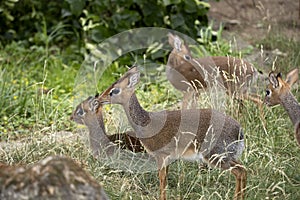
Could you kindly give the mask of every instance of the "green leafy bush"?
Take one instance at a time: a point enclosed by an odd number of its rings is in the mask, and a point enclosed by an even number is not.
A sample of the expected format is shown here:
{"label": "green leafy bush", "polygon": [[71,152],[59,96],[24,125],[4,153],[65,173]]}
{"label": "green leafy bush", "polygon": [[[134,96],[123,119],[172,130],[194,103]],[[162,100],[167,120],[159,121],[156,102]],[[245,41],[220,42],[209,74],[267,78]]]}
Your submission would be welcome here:
{"label": "green leafy bush", "polygon": [[[30,45],[34,44],[37,45],[45,45],[45,43],[49,42],[47,36],[51,35],[51,33],[55,32],[57,33],[57,29],[64,25],[64,33],[56,34],[54,38],[52,34],[52,42],[61,47],[68,44],[73,40],[73,43],[80,27],[76,19],[72,19],[72,15],[67,13],[68,4],[64,1],[55,0],[47,2],[36,0],[5,0],[0,3],[1,28],[0,37],[1,43],[6,44],[14,40],[16,41],[21,40]],[[66,33],[70,34],[74,37],[65,37]]]}
{"label": "green leafy bush", "polygon": [[[161,1],[153,0],[146,1],[142,0],[134,0],[126,1],[122,0],[110,1],[105,1],[98,0],[94,1],[90,1],[83,12],[84,16],[81,17],[81,22],[91,39],[98,42],[116,33],[137,27],[162,27],[172,29],[189,35],[194,38],[197,37],[199,31],[202,27],[207,25],[207,13],[209,6],[208,4],[202,1],[194,0],[191,1],[175,0],[176,1],[166,0]],[[69,0],[70,5],[75,4],[79,0]]]}
{"label": "green leafy bush", "polygon": [[65,0],[55,0],[47,2],[36,0],[5,0],[0,2],[0,22],[1,26],[0,33],[0,41],[4,45],[14,40],[23,40],[28,44],[43,45],[48,46],[53,44],[63,48],[71,44],[83,45],[86,39],[96,43],[119,32],[137,27],[161,27],[173,29],[186,34],[194,38],[198,37],[200,28],[207,25],[207,12],[210,5],[204,1],[196,0],[187,1],[181,0],[151,0],[147,1],[137,0]]}

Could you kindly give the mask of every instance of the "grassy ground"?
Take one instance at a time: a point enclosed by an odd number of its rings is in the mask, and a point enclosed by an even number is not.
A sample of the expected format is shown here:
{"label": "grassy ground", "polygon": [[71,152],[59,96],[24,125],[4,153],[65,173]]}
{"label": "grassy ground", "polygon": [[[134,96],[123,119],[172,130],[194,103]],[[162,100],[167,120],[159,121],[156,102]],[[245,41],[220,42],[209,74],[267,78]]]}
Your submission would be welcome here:
{"label": "grassy ground", "polygon": [[[55,49],[48,56],[43,48],[24,49],[17,44],[13,44],[0,50],[0,99],[1,108],[0,135],[1,139],[0,162],[5,162],[10,164],[25,163],[33,163],[49,155],[60,154],[69,156],[77,161],[99,181],[104,187],[111,199],[157,199],[159,192],[159,184],[156,170],[143,173],[132,173],[114,168],[107,160],[95,160],[91,155],[84,139],[74,124],[70,122],[69,117],[73,108],[73,88],[76,75],[81,63],[80,58],[72,57],[68,54],[64,54]],[[242,111],[235,116],[242,125],[246,136],[246,149],[241,160],[248,170],[247,193],[247,199],[300,199],[300,172],[300,151],[294,139],[293,127],[286,112],[281,107],[269,108],[264,108],[264,118],[260,115],[256,105],[250,102],[246,102]],[[170,199],[232,199],[235,181],[233,176],[228,172],[222,172],[218,169],[212,170],[199,170],[198,164],[179,161],[171,164],[168,179],[168,195]],[[139,96],[144,106],[150,110],[165,108],[174,108],[177,102],[178,94],[173,91],[166,82],[158,82],[154,84],[141,86],[143,92],[139,91]],[[287,57],[278,57],[276,62],[277,70],[285,72],[300,65],[300,42],[290,41],[281,36],[273,35],[258,42],[268,49],[277,48],[281,51],[286,53]],[[115,130],[117,126],[113,119],[107,118],[108,130]],[[297,86],[292,90],[299,101],[300,98]],[[125,165],[129,168],[136,164],[129,159]],[[220,48],[219,53],[226,54],[225,48]],[[219,54],[215,48],[214,53]],[[154,103],[159,105],[154,107]]]}

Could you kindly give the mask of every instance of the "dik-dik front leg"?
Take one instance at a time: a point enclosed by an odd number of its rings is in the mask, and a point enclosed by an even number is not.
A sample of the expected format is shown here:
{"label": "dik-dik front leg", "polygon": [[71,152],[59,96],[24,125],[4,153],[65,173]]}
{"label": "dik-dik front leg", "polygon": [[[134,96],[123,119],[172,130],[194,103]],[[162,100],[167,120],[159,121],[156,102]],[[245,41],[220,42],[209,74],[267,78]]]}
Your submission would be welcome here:
{"label": "dik-dik front leg", "polygon": [[156,159],[158,168],[158,172],[160,185],[160,200],[166,200],[166,194],[167,178],[168,170],[167,159],[163,156],[160,156],[156,157]]}
{"label": "dik-dik front leg", "polygon": [[192,90],[193,91],[189,91],[183,92],[182,109],[196,109],[197,107],[198,93],[196,91]]}
{"label": "dik-dik front leg", "polygon": [[160,200],[166,200],[166,194],[167,178],[168,170],[168,166],[164,167],[163,166],[160,170],[159,168],[159,172],[160,188]]}

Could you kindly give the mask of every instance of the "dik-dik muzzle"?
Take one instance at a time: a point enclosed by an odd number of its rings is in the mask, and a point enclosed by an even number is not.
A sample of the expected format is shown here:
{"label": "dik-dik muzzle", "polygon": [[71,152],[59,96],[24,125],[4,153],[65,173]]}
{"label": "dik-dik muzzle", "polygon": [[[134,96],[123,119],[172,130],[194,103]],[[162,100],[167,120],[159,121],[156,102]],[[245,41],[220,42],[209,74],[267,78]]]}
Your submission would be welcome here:
{"label": "dik-dik muzzle", "polygon": [[97,97],[97,98],[102,105],[105,104],[110,104],[111,102],[111,97],[110,99],[111,95],[110,94],[112,89],[114,88],[112,86],[108,88]]}

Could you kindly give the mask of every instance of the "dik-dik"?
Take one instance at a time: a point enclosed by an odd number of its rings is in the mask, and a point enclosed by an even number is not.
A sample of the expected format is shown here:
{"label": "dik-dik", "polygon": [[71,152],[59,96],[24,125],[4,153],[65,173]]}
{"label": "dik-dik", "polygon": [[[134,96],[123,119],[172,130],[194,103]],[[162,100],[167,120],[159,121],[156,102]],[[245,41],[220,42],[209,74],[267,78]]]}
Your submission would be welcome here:
{"label": "dik-dik", "polygon": [[144,150],[139,140],[135,136],[134,138],[135,133],[133,131],[129,131],[124,133],[108,135],[106,132],[104,122],[102,110],[102,105],[97,101],[98,94],[94,97],[91,96],[79,104],[73,112],[70,119],[79,124],[86,125],[89,131],[89,138],[90,146],[95,157],[99,156],[100,153],[104,153],[105,148],[109,148],[111,152],[109,153],[113,154],[114,145],[110,142],[119,143],[122,149],[127,149],[134,152],[140,152],[144,151]]}
{"label": "dik-dik", "polygon": [[242,129],[239,123],[232,118],[216,110],[208,109],[177,110],[171,111],[164,110],[159,112],[148,112],[142,108],[135,94],[135,87],[139,81],[140,74],[136,67],[133,67],[99,96],[99,100],[102,104],[109,103],[122,105],[126,113],[129,122],[148,153],[156,159],[159,173],[160,185],[160,200],[166,199],[166,185],[167,169],[170,162],[180,159],[205,162],[212,166],[218,167],[224,170],[230,170],[236,179],[236,183],[234,199],[243,198],[246,185],[246,170],[242,164],[237,159],[244,149],[244,137]]}
{"label": "dik-dik", "polygon": [[297,100],[293,94],[291,92],[291,87],[299,78],[299,69],[294,69],[287,74],[286,79],[287,80],[283,80],[281,73],[276,74],[272,71],[269,75],[269,80],[270,84],[267,86],[265,99],[264,102],[267,106],[274,106],[280,104],[283,106],[283,107],[287,112],[294,126],[295,132],[295,137],[298,144],[300,147],[300,106]]}
{"label": "dik-dik", "polygon": [[194,96],[196,91],[201,90],[206,90],[216,85],[220,90],[224,90],[229,95],[238,98],[248,98],[259,104],[262,103],[259,96],[255,94],[250,94],[249,92],[251,84],[261,76],[254,66],[250,63],[244,60],[238,58],[222,56],[215,56],[199,58],[194,58],[191,53],[188,45],[183,42],[181,38],[176,35],[169,33],[168,38],[169,43],[173,49],[169,56],[166,68],[166,72],[167,78],[173,86],[184,94],[183,103],[183,108],[186,108],[191,97]]}
{"label": "dik-dik", "polygon": [[0,200],[11,200],[32,199],[30,200],[49,199],[86,200],[88,199],[109,200],[101,185],[86,172],[75,162],[69,158],[61,156],[50,156],[30,166],[13,166],[2,164],[0,164]]}

